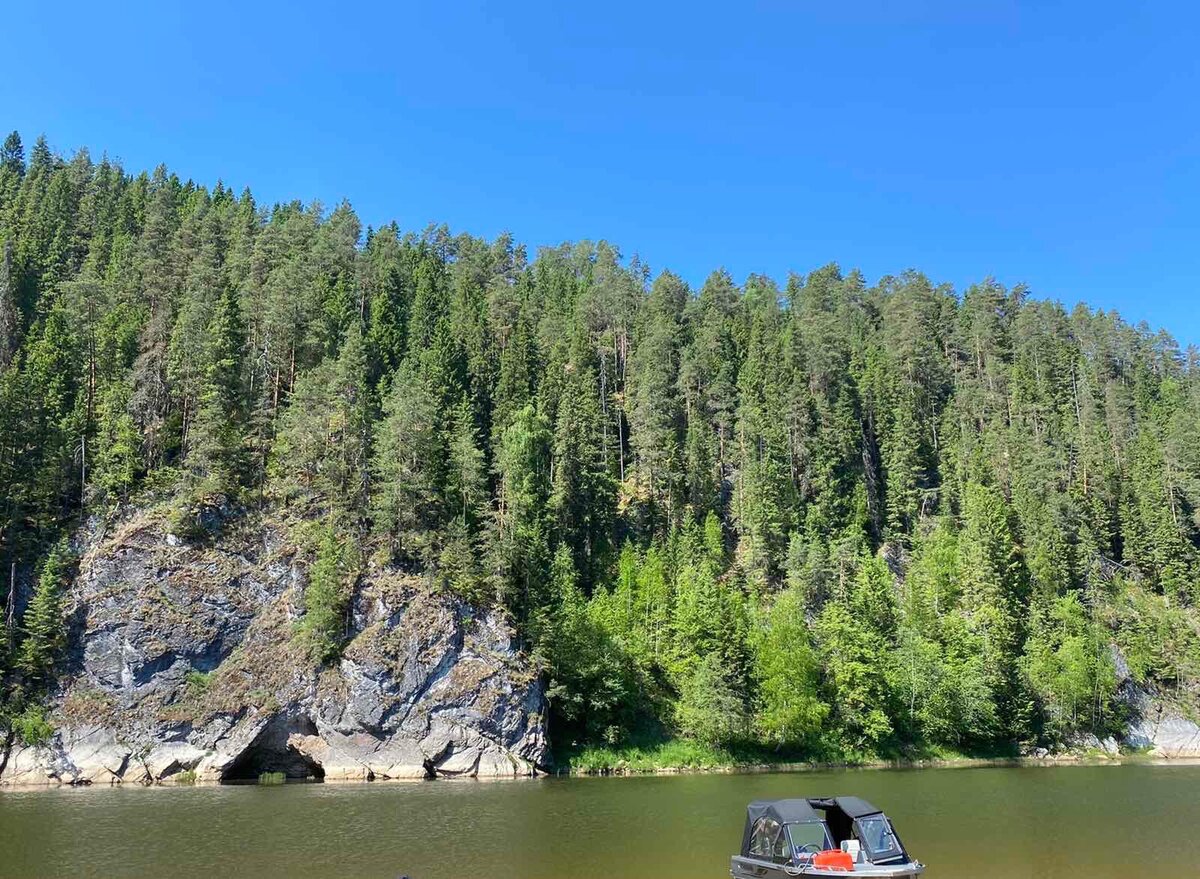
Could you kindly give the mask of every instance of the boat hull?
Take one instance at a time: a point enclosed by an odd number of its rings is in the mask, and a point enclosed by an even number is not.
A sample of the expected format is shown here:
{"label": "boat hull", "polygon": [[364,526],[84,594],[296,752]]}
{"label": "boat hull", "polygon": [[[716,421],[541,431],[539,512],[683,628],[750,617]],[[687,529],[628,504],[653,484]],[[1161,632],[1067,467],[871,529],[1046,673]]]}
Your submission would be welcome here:
{"label": "boat hull", "polygon": [[827,879],[841,877],[857,879],[915,879],[925,871],[924,865],[916,862],[888,865],[877,865],[866,863],[855,864],[851,871],[810,866],[783,865],[757,859],[736,856],[731,859],[730,875],[736,879],[788,879],[792,877],[823,877]]}

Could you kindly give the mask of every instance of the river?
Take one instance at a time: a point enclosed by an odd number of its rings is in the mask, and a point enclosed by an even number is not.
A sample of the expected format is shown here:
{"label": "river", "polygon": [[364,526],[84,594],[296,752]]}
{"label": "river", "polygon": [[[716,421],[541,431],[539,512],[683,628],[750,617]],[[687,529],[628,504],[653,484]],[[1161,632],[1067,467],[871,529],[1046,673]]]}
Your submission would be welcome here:
{"label": "river", "polygon": [[739,844],[745,803],[754,798],[849,794],[862,796],[889,812],[910,852],[929,865],[929,879],[1113,879],[1200,876],[1200,766],[1141,765],[1034,768],[967,768],[515,781],[77,789],[0,791],[0,877],[252,877],[256,879],[323,877],[442,879],[611,879],[717,879],[728,874],[728,859]]}

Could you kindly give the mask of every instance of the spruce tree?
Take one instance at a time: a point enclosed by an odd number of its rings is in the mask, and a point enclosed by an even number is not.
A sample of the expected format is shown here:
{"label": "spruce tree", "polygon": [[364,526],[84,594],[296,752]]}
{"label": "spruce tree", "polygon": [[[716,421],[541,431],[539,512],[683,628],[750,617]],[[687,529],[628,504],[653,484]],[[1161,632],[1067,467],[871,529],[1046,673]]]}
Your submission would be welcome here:
{"label": "spruce tree", "polygon": [[243,436],[245,431],[243,403],[244,376],[243,363],[244,332],[237,300],[232,290],[226,288],[217,301],[206,332],[207,349],[204,353],[204,375],[202,389],[185,465],[195,481],[197,494],[234,494],[245,468]]}
{"label": "spruce tree", "polygon": [[0,149],[0,171],[8,172],[16,177],[22,177],[25,172],[25,160],[22,140],[18,131],[12,131],[5,139]]}
{"label": "spruce tree", "polygon": [[438,402],[413,358],[403,363],[393,380],[392,387],[384,402],[384,418],[379,428],[372,466],[372,516],[375,528],[395,556],[416,561],[429,561],[434,548],[434,532],[444,524],[444,501],[440,494],[445,479],[446,449],[439,422]]}
{"label": "spruce tree", "polygon": [[6,240],[3,245],[3,255],[0,259],[0,371],[11,364],[16,354],[18,338],[19,318],[14,292],[13,275],[13,247],[11,241]]}
{"label": "spruce tree", "polygon": [[31,689],[45,687],[51,680],[54,668],[65,645],[66,633],[61,608],[61,596],[70,572],[71,558],[68,546],[63,541],[54,546],[42,565],[34,593],[21,623],[22,635],[15,666]]}

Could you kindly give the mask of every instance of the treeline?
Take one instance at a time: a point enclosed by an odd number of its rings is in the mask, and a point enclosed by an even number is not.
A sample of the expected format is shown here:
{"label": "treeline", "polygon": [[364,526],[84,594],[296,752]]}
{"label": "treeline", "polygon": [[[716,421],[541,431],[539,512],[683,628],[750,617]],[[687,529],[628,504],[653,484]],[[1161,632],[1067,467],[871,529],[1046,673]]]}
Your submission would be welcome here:
{"label": "treeline", "polygon": [[563,746],[680,734],[713,744],[750,744],[812,754],[855,755],[942,748],[977,751],[1119,731],[1125,719],[1116,690],[1126,664],[1135,681],[1186,697],[1197,680],[1200,565],[1200,372],[1170,337],[1079,306],[1072,312],[988,280],[960,294],[911,272],[872,285],[831,265],[785,282],[714,272],[698,291],[599,242],[544,248],[533,259],[507,235],[491,242],[433,227],[419,234],[363,227],[349,205],[257,204],[250,193],[186,182],[162,168],[135,176],[82,150],[66,160],[39,139],[27,155],[15,132],[0,154],[0,551],[8,625],[0,649],[9,726],[51,687],[63,637],[58,598],[72,571],[64,540],[87,514],[106,515],[129,503],[165,503],[175,531],[203,538],[240,509],[285,516],[312,547],[304,624],[315,662],[335,661],[345,641],[344,605],[365,565],[395,563],[474,604],[503,607],[548,674],[555,741]]}

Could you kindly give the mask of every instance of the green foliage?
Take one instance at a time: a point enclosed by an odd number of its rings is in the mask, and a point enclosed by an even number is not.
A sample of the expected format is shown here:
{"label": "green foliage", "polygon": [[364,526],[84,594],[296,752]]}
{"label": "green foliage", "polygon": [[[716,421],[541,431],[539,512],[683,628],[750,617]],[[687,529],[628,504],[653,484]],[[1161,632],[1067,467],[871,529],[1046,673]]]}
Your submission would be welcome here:
{"label": "green foliage", "polygon": [[359,561],[357,547],[331,523],[326,523],[321,530],[315,558],[308,572],[308,583],[304,592],[304,615],[297,626],[297,633],[315,662],[324,663],[333,661],[340,656],[347,632],[346,610],[353,581],[357,576]]}
{"label": "green foliage", "polygon": [[708,745],[694,738],[677,738],[645,745],[632,744],[619,746],[596,744],[585,746],[572,751],[557,762],[580,774],[597,774],[615,771],[632,773],[651,772],[661,769],[684,769],[701,770],[722,768],[741,762],[736,752],[729,749]]}
{"label": "green foliage", "polygon": [[843,603],[830,602],[815,622],[814,629],[826,672],[829,704],[846,743],[853,753],[869,754],[877,751],[892,735],[887,682],[885,676],[886,646],[872,630]]}
{"label": "green foliage", "polygon": [[304,509],[345,514],[352,514],[363,510],[367,496],[372,435],[372,406],[366,371],[366,358],[356,323],[348,334],[338,358],[327,360],[297,379],[290,406],[285,412],[273,450],[272,474],[279,491],[287,501]]}
{"label": "green foliage", "polygon": [[552,568],[552,587],[557,598],[547,620],[540,626],[542,647],[550,679],[548,698],[561,735],[569,742],[588,741],[618,742],[636,721],[639,705],[639,680],[630,658],[611,638],[577,584],[577,577],[569,551],[565,545],[556,553]]}
{"label": "green foliage", "polygon": [[1103,729],[1117,681],[1107,634],[1091,617],[1077,593],[1056,599],[1050,608],[1036,619],[1034,629],[1026,643],[1024,667],[1032,689],[1044,704],[1046,724],[1053,734],[1062,736],[1077,728]]}
{"label": "green foliage", "polygon": [[391,391],[384,403],[384,419],[380,430],[374,462],[375,487],[372,511],[376,528],[389,542],[395,555],[415,561],[428,561],[433,552],[428,534],[442,523],[442,509],[438,494],[445,464],[445,452],[438,424],[437,400],[428,382],[412,361],[407,361],[395,375]]}
{"label": "green foliage", "polygon": [[191,491],[198,496],[236,494],[245,468],[243,441],[244,424],[242,387],[243,377],[242,361],[245,337],[238,304],[232,290],[226,289],[218,298],[206,330],[207,344],[202,357],[206,364],[200,385],[198,405],[186,455],[187,472],[194,483]]}
{"label": "green foliage", "polygon": [[723,664],[719,655],[714,652],[698,661],[682,682],[678,701],[675,707],[676,721],[679,730],[685,737],[692,738],[706,745],[713,746],[744,740],[749,735],[749,714],[737,680]]}
{"label": "green foliage", "polygon": [[820,699],[820,664],[809,643],[810,637],[804,614],[804,599],[795,589],[788,589],[778,595],[759,626],[754,629],[755,678],[758,697],[757,728],[762,739],[779,747],[795,747],[814,744],[829,714],[829,706]]}
{"label": "green foliage", "polygon": [[1172,691],[1181,690],[1188,682],[1200,679],[1200,633],[1190,612],[1186,609],[1175,606],[1163,596],[1148,594],[1137,586],[1124,582],[1117,596],[1113,606],[1117,645],[1125,658],[1133,680],[1143,686],[1157,684]]}
{"label": "green foliage", "polygon": [[28,746],[34,747],[42,745],[49,741],[54,732],[54,728],[46,716],[45,709],[38,705],[28,705],[12,719],[12,729],[16,736],[17,740]]}
{"label": "green foliage", "polygon": [[185,676],[185,681],[189,694],[193,699],[197,699],[201,697],[207,692],[212,676],[211,672],[202,672],[195,670],[189,670]]}
{"label": "green foliage", "polygon": [[98,454],[93,474],[94,485],[108,498],[118,501],[125,499],[133,487],[140,468],[140,439],[136,425],[128,410],[131,394],[129,386],[123,382],[118,381],[110,384],[100,399],[98,423]]}
{"label": "green foliage", "polygon": [[54,668],[65,645],[65,632],[62,618],[61,597],[71,570],[72,558],[65,540],[55,545],[41,567],[33,597],[25,613],[23,623],[23,637],[16,659],[16,668],[28,683],[36,687],[44,687],[51,681]]}

